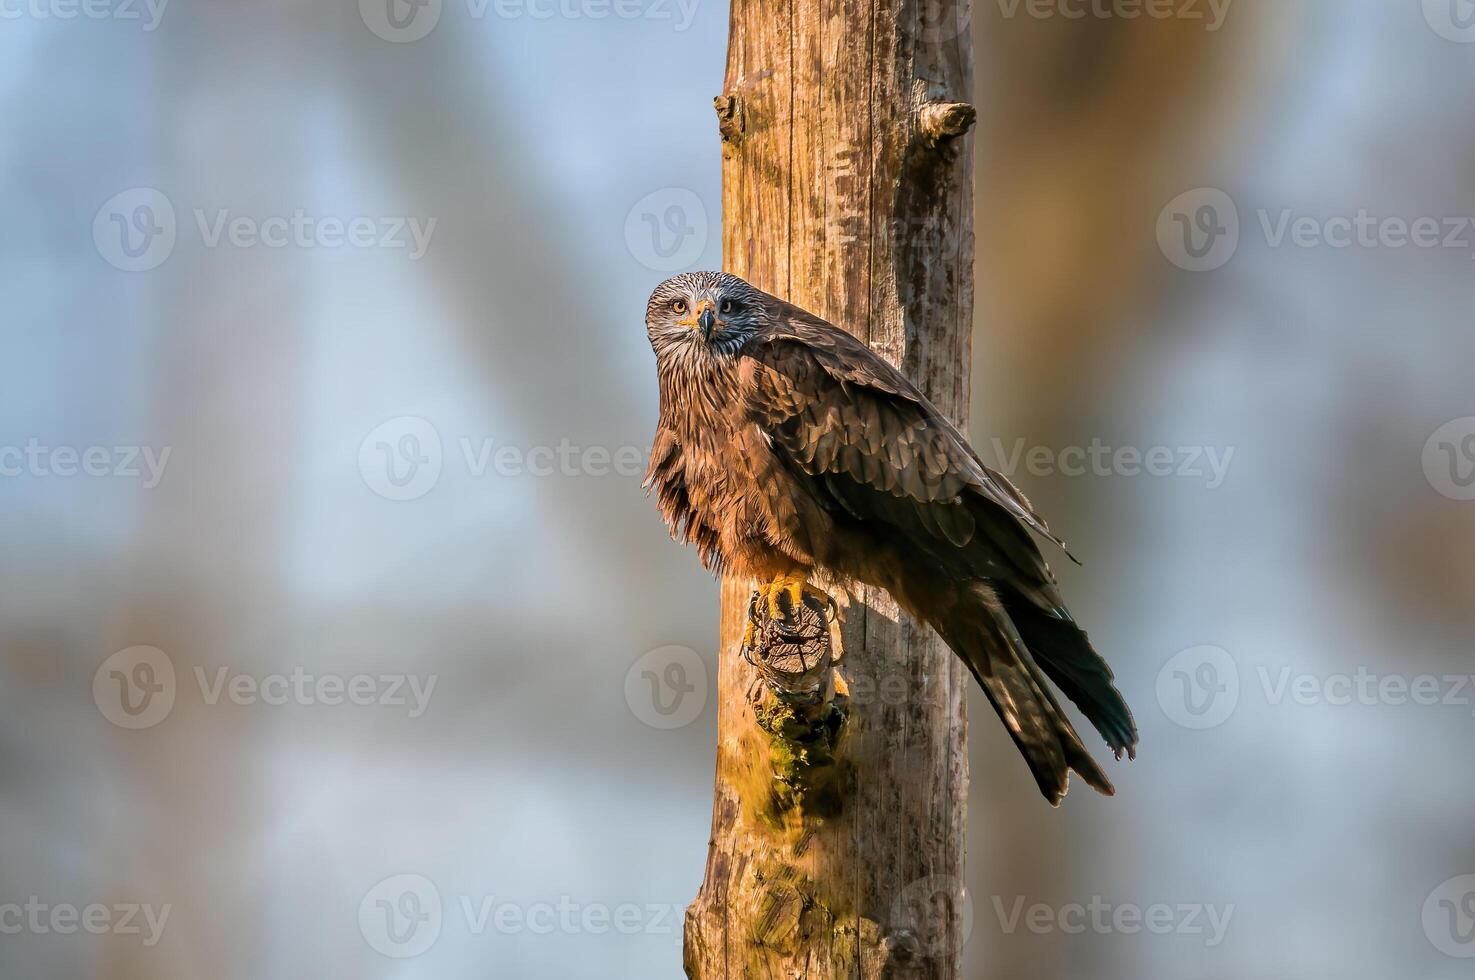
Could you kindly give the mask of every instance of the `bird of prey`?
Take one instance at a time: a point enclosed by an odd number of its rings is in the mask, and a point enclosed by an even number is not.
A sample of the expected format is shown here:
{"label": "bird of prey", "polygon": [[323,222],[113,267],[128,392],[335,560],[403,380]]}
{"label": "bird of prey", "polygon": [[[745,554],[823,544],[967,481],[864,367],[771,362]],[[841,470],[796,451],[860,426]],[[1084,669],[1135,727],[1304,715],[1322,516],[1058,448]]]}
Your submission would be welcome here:
{"label": "bird of prey", "polygon": [[655,288],[646,311],[647,332],[658,362],[660,417],[645,481],[675,539],[695,545],[702,563],[713,572],[753,578],[775,619],[793,614],[811,578],[843,588],[859,583],[884,588],[914,617],[930,625],[969,668],[984,690],[1052,805],[1064,797],[1071,769],[1104,795],[1114,793],[1109,779],[1088,752],[1048,685],[1052,680],[1089,719],[1116,754],[1135,754],[1137,728],[1108,667],[1073,620],[1031,532],[1064,547],[1009,480],[984,465],[956,428],[902,374],[845,331],[727,273],[699,272],[676,276]]}

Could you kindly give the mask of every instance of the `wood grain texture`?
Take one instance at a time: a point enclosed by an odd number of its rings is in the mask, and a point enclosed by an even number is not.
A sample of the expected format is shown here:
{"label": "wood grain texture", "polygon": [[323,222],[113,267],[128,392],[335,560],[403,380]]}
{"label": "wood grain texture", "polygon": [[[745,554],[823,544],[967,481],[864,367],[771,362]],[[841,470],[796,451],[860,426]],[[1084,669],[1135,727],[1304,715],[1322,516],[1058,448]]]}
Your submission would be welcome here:
{"label": "wood grain texture", "polygon": [[[971,109],[972,59],[968,5],[950,0],[734,0],[725,90],[715,101],[724,150],[724,268],[850,331],[905,371],[954,422],[966,422],[973,292]],[[685,967],[692,978],[957,978],[967,922],[962,899],[964,814],[967,775],[964,667],[931,632],[910,622],[883,591],[865,590],[847,612],[836,667],[845,712],[832,772],[840,774],[839,794],[774,794],[774,773],[790,749],[755,718],[754,667],[739,654],[753,582],[723,582],[718,753],[712,837],[702,889],[687,913]]]}

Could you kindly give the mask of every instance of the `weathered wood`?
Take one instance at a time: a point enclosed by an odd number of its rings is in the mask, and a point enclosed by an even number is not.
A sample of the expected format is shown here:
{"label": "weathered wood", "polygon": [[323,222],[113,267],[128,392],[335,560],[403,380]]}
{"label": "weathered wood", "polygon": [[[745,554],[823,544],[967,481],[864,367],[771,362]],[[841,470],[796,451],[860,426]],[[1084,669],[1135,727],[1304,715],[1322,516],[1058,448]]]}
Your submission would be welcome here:
{"label": "weathered wood", "polygon": [[[687,912],[685,966],[692,978],[957,977],[965,928],[962,883],[966,761],[964,704],[967,672],[930,631],[910,623],[882,591],[863,590],[845,615],[839,652],[824,644],[824,664],[798,663],[760,613],[758,640],[747,659],[740,650],[753,582],[727,580],[723,585],[718,754],[712,837],[702,891]],[[945,414],[966,422],[972,306],[971,106],[972,55],[966,2],[951,0],[792,0],[789,5],[734,0],[724,93],[715,101],[724,154],[724,260],[726,269],[849,330],[907,372]],[[798,701],[784,695],[787,684],[797,684]]]}

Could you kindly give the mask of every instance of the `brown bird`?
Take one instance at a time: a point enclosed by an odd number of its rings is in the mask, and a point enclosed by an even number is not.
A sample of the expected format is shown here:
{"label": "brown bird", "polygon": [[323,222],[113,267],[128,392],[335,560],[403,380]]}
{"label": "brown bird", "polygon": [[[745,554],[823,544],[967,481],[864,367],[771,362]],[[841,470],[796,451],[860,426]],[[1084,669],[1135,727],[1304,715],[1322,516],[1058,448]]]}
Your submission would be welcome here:
{"label": "brown bird", "polygon": [[954,426],[900,373],[845,331],[726,273],[698,272],[673,277],[654,289],[645,323],[658,364],[660,416],[646,480],[675,539],[696,545],[702,563],[713,572],[753,578],[774,616],[794,612],[811,576],[843,589],[857,582],[884,588],[913,616],[930,625],[970,668],[1027,761],[1043,794],[1054,805],[1065,795],[1070,769],[1108,796],[1113,786],[1084,746],[1046,681],[1048,677],[1078,706],[1116,753],[1135,756],[1137,728],[1107,666],[1072,619],[1031,531],[1064,548],[1009,480],[985,466]]}

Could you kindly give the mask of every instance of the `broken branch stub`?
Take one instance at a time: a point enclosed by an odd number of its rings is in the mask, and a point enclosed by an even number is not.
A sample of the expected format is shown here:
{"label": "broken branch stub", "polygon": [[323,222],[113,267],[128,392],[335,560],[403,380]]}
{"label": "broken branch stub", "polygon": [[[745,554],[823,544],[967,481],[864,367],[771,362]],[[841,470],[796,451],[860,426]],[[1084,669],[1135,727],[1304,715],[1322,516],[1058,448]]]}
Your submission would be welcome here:
{"label": "broken branch stub", "polygon": [[976,109],[970,104],[962,102],[950,102],[938,101],[922,104],[919,114],[919,130],[930,140],[935,143],[961,136],[968,132],[976,122],[977,114]]}
{"label": "broken branch stub", "polygon": [[774,782],[769,815],[771,819],[790,809],[811,816],[833,816],[840,809],[840,780],[844,770],[838,752],[845,729],[848,702],[834,666],[837,658],[828,597],[806,590],[799,607],[790,618],[772,616],[767,604],[755,592],[748,609],[753,628],[753,643],[742,654],[757,670],[747,696],[757,726],[768,736],[770,772]]}

